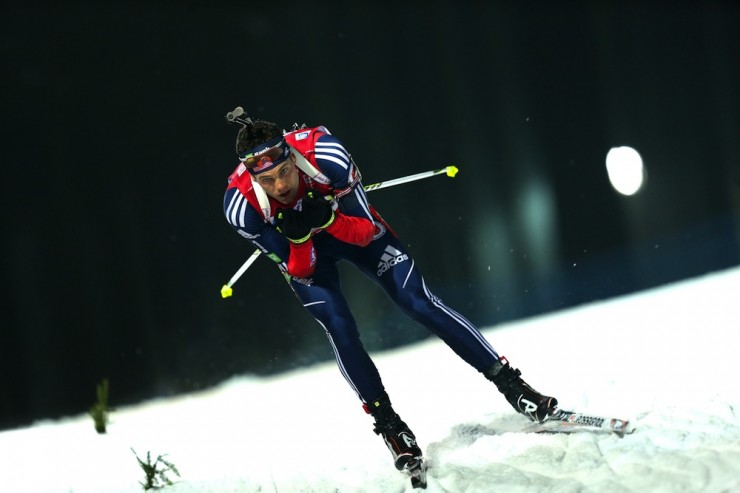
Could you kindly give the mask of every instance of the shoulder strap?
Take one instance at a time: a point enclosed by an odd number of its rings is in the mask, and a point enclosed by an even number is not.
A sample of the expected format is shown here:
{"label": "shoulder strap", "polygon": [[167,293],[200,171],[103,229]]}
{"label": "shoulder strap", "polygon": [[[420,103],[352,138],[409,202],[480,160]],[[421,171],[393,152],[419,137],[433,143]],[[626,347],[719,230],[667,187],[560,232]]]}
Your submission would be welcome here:
{"label": "shoulder strap", "polygon": [[[250,174],[251,182],[251,189],[253,192],[263,217],[267,222],[271,222],[272,217],[273,215],[269,197],[262,187],[257,183]],[[251,201],[251,198],[248,194],[247,199]]]}
{"label": "shoulder strap", "polygon": [[296,164],[298,168],[312,180],[324,185],[330,185],[330,180],[319,169],[315,159],[315,141],[322,135],[331,133],[324,126],[311,128],[304,128],[290,132],[285,135],[286,141],[291,148],[292,153],[296,159]]}
{"label": "shoulder strap", "polygon": [[272,208],[269,197],[259,184],[255,182],[253,177],[248,173],[244,164],[240,163],[228,179],[228,188],[235,187],[246,197],[250,205],[261,214],[265,221],[271,222],[273,214]]}
{"label": "shoulder strap", "polygon": [[319,170],[317,165],[314,165],[310,162],[299,152],[295,148],[291,147],[292,153],[296,159],[296,166],[312,180],[325,185],[329,185],[331,180]]}

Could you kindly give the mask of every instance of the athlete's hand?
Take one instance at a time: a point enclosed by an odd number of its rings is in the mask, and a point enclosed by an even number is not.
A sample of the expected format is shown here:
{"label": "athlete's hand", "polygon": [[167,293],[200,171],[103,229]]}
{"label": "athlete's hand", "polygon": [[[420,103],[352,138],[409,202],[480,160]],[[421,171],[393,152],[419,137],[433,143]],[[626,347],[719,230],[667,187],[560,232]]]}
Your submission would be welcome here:
{"label": "athlete's hand", "polygon": [[302,200],[301,207],[301,212],[294,209],[278,209],[275,222],[277,229],[290,241],[294,243],[302,243],[310,239],[312,228],[323,229],[329,227],[333,222],[335,218],[331,203],[322,196],[321,193],[314,190],[309,190]]}
{"label": "athlete's hand", "polygon": [[302,217],[305,224],[312,228],[318,228],[323,229],[329,227],[333,222],[335,218],[331,202],[323,197],[321,193],[315,190],[309,190],[302,200]]}
{"label": "athlete's hand", "polygon": [[278,230],[290,241],[297,244],[303,243],[309,239],[311,235],[311,227],[306,222],[302,213],[293,209],[281,209],[277,209],[275,224]]}

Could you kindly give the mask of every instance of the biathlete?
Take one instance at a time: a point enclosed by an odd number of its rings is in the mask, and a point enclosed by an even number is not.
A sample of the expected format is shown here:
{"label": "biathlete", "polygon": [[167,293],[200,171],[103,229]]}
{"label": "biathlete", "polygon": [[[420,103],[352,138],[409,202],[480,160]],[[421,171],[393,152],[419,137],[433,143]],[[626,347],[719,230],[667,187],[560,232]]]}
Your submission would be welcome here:
{"label": "biathlete", "polygon": [[500,356],[472,323],[445,304],[430,291],[412,257],[388,225],[368,201],[362,185],[360,172],[344,145],[324,127],[301,127],[285,132],[275,123],[245,117],[235,119],[241,126],[236,141],[236,153],[241,161],[229,177],[223,203],[226,219],[235,230],[274,261],[303,305],[325,330],[342,374],[374,420],[374,431],[382,437],[393,456],[395,467],[400,470],[412,470],[421,464],[422,454],[413,432],[394,410],[377,369],[364,347],[355,321],[341,290],[337,262],[343,260],[352,264],[383,289],[402,311],[442,339],[454,352],[494,384],[516,411],[536,422],[543,422],[556,410],[557,400],[536,391],[521,378],[521,373]]}

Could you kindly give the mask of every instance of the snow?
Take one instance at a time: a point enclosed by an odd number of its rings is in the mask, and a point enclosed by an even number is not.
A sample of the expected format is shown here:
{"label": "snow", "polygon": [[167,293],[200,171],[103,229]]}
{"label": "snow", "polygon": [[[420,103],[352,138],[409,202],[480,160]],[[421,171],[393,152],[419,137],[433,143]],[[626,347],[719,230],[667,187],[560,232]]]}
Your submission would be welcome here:
{"label": "snow", "polygon": [[[740,326],[740,269],[733,269],[665,287],[489,329],[483,332],[535,388],[558,397],[562,406],[593,414],[630,418],[637,430],[623,439],[609,433],[539,434],[521,432],[528,422],[512,410],[495,388],[435,339],[414,346],[373,355],[397,410],[414,431],[430,462],[428,492],[740,492],[740,395],[738,391]],[[372,430],[372,423],[332,363],[269,378],[239,377],[205,392],[116,409],[105,435],[96,434],[90,417],[82,415],[0,433],[0,490],[10,492],[137,492],[144,477],[131,448],[142,457],[162,455],[179,469],[181,476],[169,475],[177,483],[164,489],[173,493],[216,492],[398,492],[410,490],[409,478],[393,469],[388,451]]]}

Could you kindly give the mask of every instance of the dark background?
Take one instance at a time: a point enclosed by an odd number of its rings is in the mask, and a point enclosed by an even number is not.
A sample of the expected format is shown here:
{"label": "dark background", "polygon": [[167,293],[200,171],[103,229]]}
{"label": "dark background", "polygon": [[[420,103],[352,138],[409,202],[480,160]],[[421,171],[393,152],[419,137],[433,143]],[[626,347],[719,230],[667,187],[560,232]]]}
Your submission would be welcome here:
{"label": "dark background", "polygon": [[[323,330],[303,311],[271,262],[261,258],[235,286],[234,297],[223,301],[218,292],[254,248],[226,225],[221,203],[227,177],[236,164],[233,148],[237,128],[226,124],[223,114],[241,104],[254,116],[289,126],[294,122],[326,125],[353,153],[367,184],[453,164],[462,169],[455,180],[440,177],[371,193],[371,200],[409,247],[434,293],[482,327],[631,292],[735,265],[740,261],[740,73],[738,61],[740,2],[374,2],[241,2],[228,3],[175,2],[171,4],[46,7],[4,4],[0,22],[2,73],[2,313],[0,337],[0,429],[86,411],[95,400],[95,384],[109,377],[113,406],[209,387],[235,375],[274,373],[332,358]],[[376,288],[345,268],[347,294],[371,351],[427,338],[426,330],[403,317]],[[619,196],[608,184],[604,161],[608,149],[627,144],[641,152],[649,175],[646,188],[634,197]]]}

